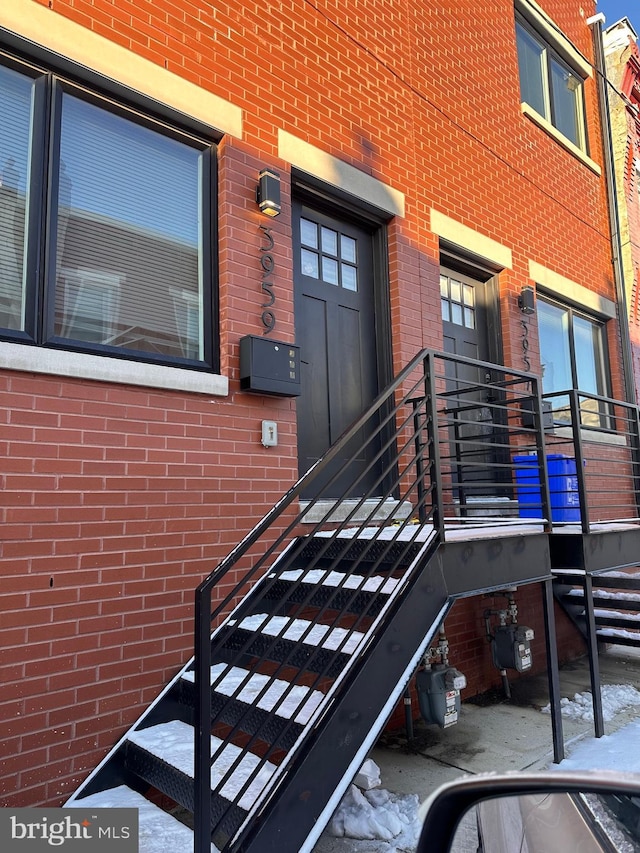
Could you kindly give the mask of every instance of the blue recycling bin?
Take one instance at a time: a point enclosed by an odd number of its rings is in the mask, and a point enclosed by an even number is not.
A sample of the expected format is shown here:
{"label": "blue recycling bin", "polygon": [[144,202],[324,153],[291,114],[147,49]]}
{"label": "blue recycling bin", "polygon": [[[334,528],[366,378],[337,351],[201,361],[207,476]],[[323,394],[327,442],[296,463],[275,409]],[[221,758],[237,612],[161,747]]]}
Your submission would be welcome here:
{"label": "blue recycling bin", "polygon": [[[549,486],[552,522],[580,522],[581,518],[575,459],[561,454],[548,454],[546,460]],[[517,494],[520,518],[542,518],[542,501],[538,469],[537,454],[514,456]]]}

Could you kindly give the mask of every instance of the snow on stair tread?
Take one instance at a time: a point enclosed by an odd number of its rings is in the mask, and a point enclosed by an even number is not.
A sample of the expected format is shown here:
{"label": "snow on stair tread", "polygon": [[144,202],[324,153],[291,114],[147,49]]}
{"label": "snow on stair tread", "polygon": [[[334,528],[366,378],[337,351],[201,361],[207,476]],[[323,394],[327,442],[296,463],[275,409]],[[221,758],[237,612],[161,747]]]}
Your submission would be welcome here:
{"label": "snow on stair tread", "polygon": [[[255,704],[256,696],[269,684],[268,688],[257,703],[257,707],[268,711],[272,711],[285,692],[289,690],[288,695],[274,711],[274,713],[289,720],[295,714],[294,721],[300,724],[306,724],[324,697],[324,693],[299,685],[293,686],[286,680],[278,679],[259,673],[253,673],[238,694],[237,690],[250,673],[241,667],[230,667],[223,662],[211,667],[211,683],[217,692],[248,704]],[[193,681],[195,677],[193,670],[182,675],[184,679]]]}
{"label": "snow on stair tread", "polygon": [[640,643],[640,631],[631,631],[623,629],[609,628],[598,628],[596,632],[599,637],[603,637],[634,640],[633,641]]}
{"label": "snow on stair tread", "polygon": [[639,617],[637,613],[612,609],[610,610],[598,608],[594,608],[594,616],[602,618],[616,618],[621,620],[625,620],[629,622],[638,622]]}
{"label": "snow on stair tread", "polygon": [[317,585],[336,587],[340,585],[346,589],[358,589],[369,592],[375,592],[379,591],[385,594],[390,594],[397,586],[399,580],[392,578],[387,579],[378,575],[367,578],[360,575],[347,575],[334,571],[329,572],[319,569],[308,571],[299,569],[283,571],[278,577],[282,580],[294,581],[301,578],[302,582]]}
{"label": "snow on stair tread", "polygon": [[[232,802],[248,780],[252,780],[236,804],[248,811],[262,791],[277,768],[268,761],[258,770],[261,760],[258,756],[243,750],[233,744],[227,744],[214,761],[211,768],[211,789]],[[130,732],[128,738],[135,744],[191,777],[194,775],[194,729],[183,721],[174,720],[158,725]],[[242,758],[234,768],[231,775],[219,791],[219,782],[242,753]],[[219,738],[211,736],[211,755],[223,744]]]}
{"label": "snow on stair tread", "polygon": [[[359,527],[351,527],[340,530],[337,535],[338,539],[350,538],[365,539],[374,539],[382,541],[416,542],[420,543],[425,542],[434,537],[434,527],[430,524],[416,524],[410,523],[403,526],[393,525],[382,527],[371,526],[363,528]],[[313,535],[318,538],[329,538],[334,536],[337,532],[330,530],[320,530]]]}
{"label": "snow on stair tread", "polygon": [[[152,803],[140,794],[124,785],[98,792],[69,803],[64,807],[89,809],[102,808],[134,808],[138,809],[139,831],[139,853],[160,853],[167,850],[173,850],[188,853],[193,850],[193,834],[192,830]],[[211,853],[218,853],[218,849],[211,844]]]}
{"label": "snow on stair tread", "polygon": [[[633,602],[640,602],[640,593],[632,593],[607,589],[598,588],[593,590],[594,597],[596,597],[603,599],[619,600]],[[574,588],[565,593],[570,597],[580,597],[584,595],[584,592],[582,588]]]}
{"label": "snow on stair tread", "polygon": [[[238,627],[250,631],[257,631],[272,636],[278,636],[282,639],[291,640],[299,640],[305,644],[321,647],[332,650],[339,649],[343,653],[352,655],[365,635],[361,632],[348,630],[343,628],[331,628],[325,625],[317,624],[310,628],[312,623],[307,620],[275,616],[270,617],[269,614],[263,613],[246,617],[240,622]],[[235,624],[235,620],[230,620],[230,624]],[[341,646],[346,637],[346,642]]]}

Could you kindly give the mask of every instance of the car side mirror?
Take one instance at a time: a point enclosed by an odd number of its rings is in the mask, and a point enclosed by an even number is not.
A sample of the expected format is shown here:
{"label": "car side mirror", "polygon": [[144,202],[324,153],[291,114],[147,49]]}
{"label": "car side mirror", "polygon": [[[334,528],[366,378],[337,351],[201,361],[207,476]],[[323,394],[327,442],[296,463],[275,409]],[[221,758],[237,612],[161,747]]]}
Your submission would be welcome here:
{"label": "car side mirror", "polygon": [[504,853],[524,849],[531,853],[546,853],[554,849],[578,849],[586,851],[640,849],[640,775],[607,771],[585,773],[556,771],[542,773],[484,774],[446,784],[433,793],[420,810],[424,820],[416,853],[459,853],[480,850],[484,853]]}

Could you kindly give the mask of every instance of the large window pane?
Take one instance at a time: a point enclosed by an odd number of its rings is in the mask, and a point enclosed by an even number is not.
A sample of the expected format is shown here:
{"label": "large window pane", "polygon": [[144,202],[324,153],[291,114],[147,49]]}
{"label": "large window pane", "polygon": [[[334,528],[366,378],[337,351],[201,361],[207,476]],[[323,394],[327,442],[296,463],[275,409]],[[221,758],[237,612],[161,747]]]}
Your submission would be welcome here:
{"label": "large window pane", "polygon": [[[582,391],[597,395],[606,395],[606,389],[604,385],[604,357],[602,335],[602,327],[582,317],[574,316],[573,325],[575,354],[577,375],[577,387]],[[581,398],[580,403],[583,424],[587,426],[600,427],[609,426],[604,416],[607,414],[605,405],[600,402],[586,398]]]}
{"label": "large window pane", "polygon": [[28,216],[31,149],[31,137],[34,85],[32,79],[7,68],[0,67],[0,326],[6,329],[23,330],[25,326],[25,225]]}
{"label": "large window pane", "polygon": [[203,359],[203,287],[201,233],[202,152],[68,94],[62,97],[61,143],[53,214],[57,221],[55,265],[55,305],[54,334],[59,337],[164,356]]}
{"label": "large window pane", "polygon": [[[569,328],[569,315],[568,311],[538,299],[537,306],[543,391],[546,394],[567,390],[574,387],[571,364]],[[555,419],[570,421],[569,398],[565,396],[557,396],[550,399]]]}
{"label": "large window pane", "polygon": [[[604,330],[601,324],[576,313],[571,308],[549,303],[540,298],[537,302],[538,323],[543,383],[543,390],[546,394],[571,389],[575,389],[585,394],[608,396],[608,388],[605,358]],[[610,426],[607,404],[579,395],[582,426],[605,428]],[[562,395],[551,399],[555,420],[560,421],[570,421],[569,397]]]}
{"label": "large window pane", "polygon": [[555,120],[554,124],[560,132],[577,146],[581,146],[582,138],[580,117],[581,109],[581,81],[565,67],[555,60],[551,64],[551,81]]}
{"label": "large window pane", "polygon": [[601,395],[605,392],[602,386],[603,364],[601,333],[601,327],[582,317],[575,316],[573,322],[578,388],[583,391]]}
{"label": "large window pane", "polygon": [[548,117],[547,99],[545,88],[545,49],[518,23],[516,26],[521,98],[543,116]]}
{"label": "large window pane", "polygon": [[584,82],[577,69],[567,64],[554,48],[553,43],[549,44],[544,34],[534,31],[521,21],[516,21],[516,37],[521,99],[552,125],[566,138],[582,150],[586,150],[583,92]]}

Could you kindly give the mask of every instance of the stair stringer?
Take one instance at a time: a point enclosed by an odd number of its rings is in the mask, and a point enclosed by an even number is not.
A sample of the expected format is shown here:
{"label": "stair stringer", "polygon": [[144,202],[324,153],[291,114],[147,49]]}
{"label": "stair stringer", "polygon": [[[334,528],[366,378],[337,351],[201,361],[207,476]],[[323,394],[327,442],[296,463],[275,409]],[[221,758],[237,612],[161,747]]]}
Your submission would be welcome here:
{"label": "stair stringer", "polygon": [[[422,554],[423,566],[414,566],[410,582],[393,603],[383,625],[354,662],[343,684],[338,701],[326,709],[311,731],[306,731],[303,744],[283,775],[259,805],[259,813],[252,812],[240,834],[228,849],[234,853],[310,853],[340,801],[378,737],[455,599],[447,594],[439,547],[430,546]],[[377,676],[376,688],[371,688],[370,681]]]}
{"label": "stair stringer", "polygon": [[[403,581],[375,621],[375,626],[338,680],[293,747],[293,762],[286,760],[251,810],[224,850],[294,853],[310,850],[372,747],[454,600],[447,594],[437,540],[432,539],[423,545],[403,574]],[[129,773],[124,758],[132,733],[173,717],[175,706],[172,696],[174,689],[193,666],[193,657],[174,677],[67,801],[64,806],[80,805],[83,797],[124,784],[144,794],[144,782]],[[243,610],[268,579],[266,574],[254,587],[251,593],[214,633],[213,637],[236,619],[238,609]],[[271,840],[266,842],[264,833],[271,833]],[[323,768],[315,770],[318,759]],[[283,796],[287,805],[280,805]]]}

